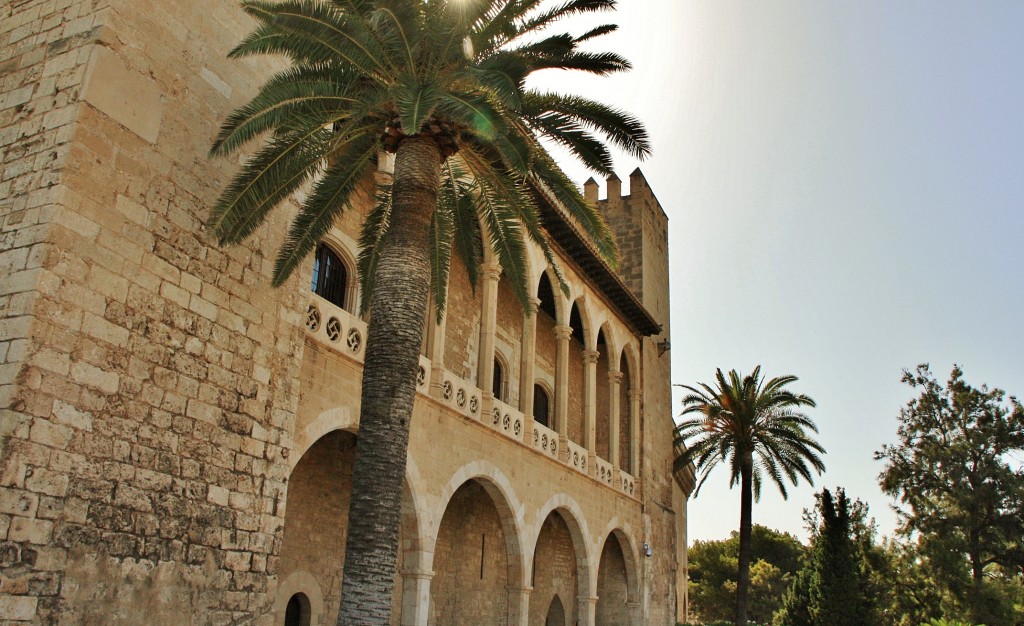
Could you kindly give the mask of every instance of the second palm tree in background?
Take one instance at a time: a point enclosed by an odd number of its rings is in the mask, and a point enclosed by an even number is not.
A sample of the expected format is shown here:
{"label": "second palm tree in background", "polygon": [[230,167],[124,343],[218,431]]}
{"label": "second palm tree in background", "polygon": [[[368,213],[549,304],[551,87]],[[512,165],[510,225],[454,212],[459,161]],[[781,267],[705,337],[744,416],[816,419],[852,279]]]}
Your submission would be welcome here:
{"label": "second palm tree in background", "polygon": [[810,397],[788,391],[784,387],[798,379],[794,376],[780,376],[764,382],[758,365],[750,375],[744,376],[732,369],[727,378],[719,368],[716,372],[716,387],[703,383],[695,387],[679,385],[689,393],[683,399],[683,416],[698,414],[677,425],[675,445],[681,451],[675,461],[675,471],[695,464],[699,476],[695,496],[716,465],[727,463],[730,469],[730,487],[739,483],[741,488],[740,539],[736,602],[736,626],[745,626],[751,554],[752,503],[759,498],[765,475],[777,485],[783,497],[787,497],[786,483],[798,484],[800,476],[813,484],[812,468],[820,474],[825,468],[820,456],[825,451],[812,436],[819,431],[811,419],[798,410],[803,406],[814,407],[815,403]]}

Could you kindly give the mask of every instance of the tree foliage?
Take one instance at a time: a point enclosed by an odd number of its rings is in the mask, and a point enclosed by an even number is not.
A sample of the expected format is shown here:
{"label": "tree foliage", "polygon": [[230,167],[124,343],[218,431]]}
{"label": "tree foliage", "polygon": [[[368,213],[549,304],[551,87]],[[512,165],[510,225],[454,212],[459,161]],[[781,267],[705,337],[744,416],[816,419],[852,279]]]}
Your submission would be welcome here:
{"label": "tree foliage", "polygon": [[[248,157],[213,206],[206,228],[223,246],[247,239],[282,203],[297,206],[276,257],[270,283],[283,284],[343,213],[363,198],[380,198],[363,222],[358,263],[363,308],[370,316],[360,400],[359,436],[354,464],[339,624],[388,624],[396,569],[401,500],[421,340],[429,293],[439,318],[444,310],[451,255],[460,256],[474,285],[484,244],[489,245],[511,290],[526,307],[529,301],[526,266],[528,241],[537,246],[559,275],[540,217],[540,197],[578,226],[600,255],[615,265],[615,237],[595,205],[587,200],[542,146],[542,139],[566,148],[590,170],[611,174],[609,144],[641,158],[651,149],[645,129],[634,116],[590,99],[529,88],[529,75],[546,69],[575,70],[601,76],[629,69],[629,63],[615,52],[590,52],[586,42],[616,29],[610,24],[577,34],[547,30],[565,18],[613,10],[615,0],[243,0],[242,9],[253,19],[254,30],[229,53],[235,58],[271,55],[286,58],[290,65],[269,79],[250,101],[226,117],[210,154],[227,157],[244,149]],[[391,184],[378,186],[375,175],[382,152],[395,155]]]}
{"label": "tree foliage", "polygon": [[835,496],[825,488],[818,496],[815,513],[808,515],[813,524],[812,546],[803,565],[783,599],[775,623],[781,626],[870,626],[879,622],[873,599],[869,597],[871,582],[865,542],[859,541],[856,530],[858,513],[841,488]]}
{"label": "tree foliage", "polygon": [[[695,541],[688,552],[689,572],[689,597],[691,609],[704,621],[733,619],[739,547],[739,534],[734,531],[729,538],[721,540]],[[752,555],[749,617],[755,622],[766,623],[779,606],[782,593],[788,586],[791,578],[799,568],[805,548],[795,536],[755,524],[752,528]]]}
{"label": "tree foliage", "polygon": [[899,499],[900,533],[912,540],[938,583],[973,622],[996,626],[1013,623],[1023,615],[1007,596],[1005,581],[1019,576],[1024,566],[1024,472],[1011,462],[1011,456],[1024,453],[1024,409],[1014,397],[1007,399],[1003,390],[973,387],[964,380],[962,370],[955,366],[944,387],[925,364],[912,372],[904,371],[903,381],[921,394],[900,411],[897,444],[884,446],[875,456],[886,463],[879,480],[884,491]]}

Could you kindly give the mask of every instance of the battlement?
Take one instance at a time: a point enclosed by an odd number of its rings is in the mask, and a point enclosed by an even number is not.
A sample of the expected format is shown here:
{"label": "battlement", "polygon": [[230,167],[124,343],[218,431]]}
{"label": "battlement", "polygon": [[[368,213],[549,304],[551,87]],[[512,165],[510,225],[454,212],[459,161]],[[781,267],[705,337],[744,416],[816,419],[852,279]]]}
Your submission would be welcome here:
{"label": "battlement", "polygon": [[607,177],[605,182],[606,193],[604,198],[600,198],[600,185],[592,176],[583,184],[584,196],[587,200],[603,204],[609,203],[614,204],[631,200],[655,206],[664,214],[662,207],[641,169],[637,167],[629,176],[629,193],[622,194],[622,180],[614,173]]}

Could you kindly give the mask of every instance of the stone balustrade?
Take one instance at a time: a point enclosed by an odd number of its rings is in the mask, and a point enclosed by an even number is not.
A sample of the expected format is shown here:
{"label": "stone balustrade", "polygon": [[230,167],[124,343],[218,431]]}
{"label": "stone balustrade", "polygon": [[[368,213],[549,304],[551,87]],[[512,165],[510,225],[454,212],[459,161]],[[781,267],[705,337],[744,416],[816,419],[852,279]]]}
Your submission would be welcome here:
{"label": "stone balustrade", "polygon": [[366,324],[357,317],[315,294],[310,293],[305,322],[306,333],[320,343],[362,364],[364,358],[367,333]]}
{"label": "stone balustrade", "polygon": [[485,417],[482,421],[496,431],[508,437],[517,441],[521,441],[525,422],[525,419],[522,413],[501,401],[493,398],[492,403],[491,414]]}
{"label": "stone balustrade", "polygon": [[571,441],[567,441],[566,458],[566,463],[574,469],[584,474],[588,474],[588,452],[586,448]]}
{"label": "stone balustrade", "polygon": [[419,360],[419,366],[417,374],[417,382],[416,389],[418,393],[425,395],[429,395],[429,391],[432,369],[432,362],[424,356],[420,355]]}
{"label": "stone balustrade", "polygon": [[639,492],[637,483],[637,479],[625,471],[620,469],[619,472],[619,476],[618,487],[624,494],[633,498],[639,498]]}
{"label": "stone balustrade", "polygon": [[599,457],[596,457],[594,462],[595,466],[595,473],[594,475],[596,479],[610,486],[615,486],[616,482],[614,479],[615,470],[613,465],[609,462]]}
{"label": "stone balustrade", "polygon": [[471,383],[449,372],[445,371],[439,388],[436,392],[436,397],[442,402],[458,413],[477,420],[481,420],[481,394],[479,389]]}
{"label": "stone balustrade", "polygon": [[[490,410],[485,413],[481,391],[473,384],[447,371],[443,372],[440,385],[431,393],[433,364],[429,358],[420,355],[416,391],[425,396],[432,396],[457,413],[478,421],[509,439],[524,443],[545,456],[563,463],[583,474],[588,476],[588,452],[585,447],[569,441],[564,450],[560,449],[559,436],[556,431],[534,422],[530,433],[524,437],[527,421],[522,412],[497,399],[491,399]],[[354,315],[318,296],[310,293],[305,323],[307,335],[336,352],[359,363],[363,363],[367,333],[366,323]],[[638,497],[635,477],[619,469],[617,480],[614,466],[598,457],[595,462],[595,479],[633,498]]]}
{"label": "stone balustrade", "polygon": [[554,459],[559,459],[558,452],[559,446],[558,442],[559,438],[557,432],[548,428],[540,423],[534,422],[532,437],[532,444],[533,448]]}

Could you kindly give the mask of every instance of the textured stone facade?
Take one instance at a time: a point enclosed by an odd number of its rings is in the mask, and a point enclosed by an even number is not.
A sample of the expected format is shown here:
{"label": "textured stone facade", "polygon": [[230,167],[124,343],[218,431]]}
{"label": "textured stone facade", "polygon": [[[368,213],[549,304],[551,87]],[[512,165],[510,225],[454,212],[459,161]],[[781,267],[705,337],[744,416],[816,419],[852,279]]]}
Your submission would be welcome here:
{"label": "textured stone facade", "polygon": [[[311,624],[332,624],[338,604],[351,447],[358,434],[359,379],[365,340],[365,322],[309,293],[309,267],[276,291],[268,286],[272,259],[289,215],[278,211],[245,245],[220,249],[202,231],[208,209],[237,164],[205,157],[219,122],[277,68],[266,60],[229,61],[225,53],[252,27],[233,1],[12,0],[0,10],[0,623],[123,624],[283,624],[289,601],[301,594]],[[675,581],[685,558],[685,503],[671,479],[669,367],[655,345],[668,336],[668,270],[665,215],[638,172],[626,199],[611,184],[605,206],[623,251],[622,278],[666,329],[661,337],[643,337],[569,253],[558,253],[571,296],[554,289],[554,315],[523,316],[497,271],[485,272],[475,292],[454,267],[446,320],[427,323],[422,379],[412,424],[395,624],[533,624],[559,614],[570,623],[672,624],[679,604]],[[341,219],[326,241],[348,264],[355,256],[361,208]],[[550,393],[549,429],[532,423],[533,384]],[[530,249],[530,273],[535,292],[545,268],[539,250]],[[490,394],[495,357],[505,379],[497,400]],[[574,306],[583,323],[567,336]]]}

